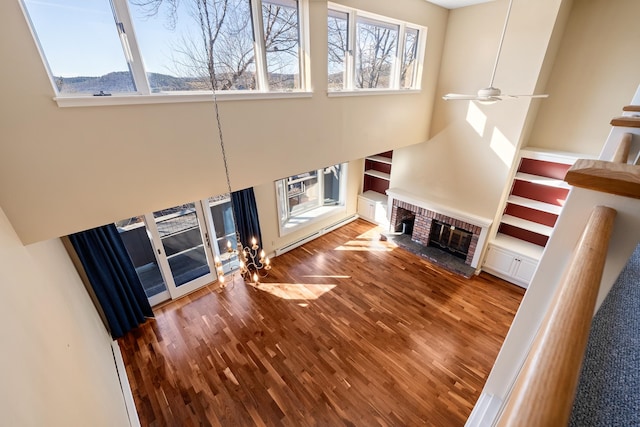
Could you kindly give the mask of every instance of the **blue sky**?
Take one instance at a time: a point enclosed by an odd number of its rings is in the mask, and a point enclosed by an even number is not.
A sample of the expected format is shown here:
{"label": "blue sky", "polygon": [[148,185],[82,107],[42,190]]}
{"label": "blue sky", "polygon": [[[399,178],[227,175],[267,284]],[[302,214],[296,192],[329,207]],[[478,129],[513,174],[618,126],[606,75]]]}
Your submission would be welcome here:
{"label": "blue sky", "polygon": [[[79,76],[99,76],[114,71],[124,71],[128,69],[109,2],[105,0],[24,0],[30,17],[53,74],[66,77]],[[171,46],[177,42],[181,34],[187,33],[194,19],[182,8],[179,12],[178,25],[174,31],[170,31],[166,24],[165,14],[161,12],[158,16],[147,18],[135,7],[130,7],[147,72],[171,73],[169,69]]]}

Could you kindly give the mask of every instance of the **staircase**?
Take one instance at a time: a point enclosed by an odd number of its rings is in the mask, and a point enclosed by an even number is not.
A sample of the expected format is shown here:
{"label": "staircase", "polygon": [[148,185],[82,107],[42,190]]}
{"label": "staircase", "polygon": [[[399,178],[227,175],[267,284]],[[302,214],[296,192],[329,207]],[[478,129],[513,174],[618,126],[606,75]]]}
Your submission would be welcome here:
{"label": "staircase", "polygon": [[[598,160],[579,160],[567,174],[566,180],[572,187],[562,212],[550,237],[539,264],[477,404],[467,422],[467,426],[518,425],[566,425],[570,416],[576,383],[593,312],[600,307],[640,241],[640,108],[640,86],[630,106],[623,109],[622,116],[611,121],[612,128]],[[598,238],[595,246],[602,250],[602,271],[590,273],[587,278],[581,277],[581,270],[590,266],[579,264],[594,252],[592,247],[582,245],[592,237]],[[574,300],[586,285],[589,280],[594,283],[593,290],[585,300]],[[600,230],[610,223],[610,236]],[[565,317],[570,319],[571,328],[564,327]],[[583,312],[575,322],[573,317],[581,308]],[[597,219],[594,227],[592,214],[606,219]],[[557,369],[563,362],[567,368]],[[549,374],[558,376],[550,379]],[[573,351],[581,346],[578,353]]]}

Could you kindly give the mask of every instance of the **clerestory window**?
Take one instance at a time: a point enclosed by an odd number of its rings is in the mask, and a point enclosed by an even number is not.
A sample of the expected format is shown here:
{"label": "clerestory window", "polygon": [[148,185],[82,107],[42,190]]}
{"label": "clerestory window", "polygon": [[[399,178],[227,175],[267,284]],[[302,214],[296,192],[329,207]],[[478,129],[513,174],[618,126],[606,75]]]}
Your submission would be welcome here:
{"label": "clerestory window", "polygon": [[330,3],[328,13],[328,91],[338,91],[419,89],[426,34],[426,28]]}
{"label": "clerestory window", "polygon": [[252,93],[295,91],[304,90],[303,36],[305,29],[300,27],[307,0],[21,0],[49,72],[58,97],[85,95],[110,96],[138,94],[143,95],[205,91],[211,90],[212,82],[217,90]]}
{"label": "clerestory window", "polygon": [[280,223],[280,234],[285,235],[300,226],[305,225],[315,220],[345,209],[346,177],[347,164],[343,163],[320,169],[307,172],[276,181],[276,189],[278,196],[278,204]]}

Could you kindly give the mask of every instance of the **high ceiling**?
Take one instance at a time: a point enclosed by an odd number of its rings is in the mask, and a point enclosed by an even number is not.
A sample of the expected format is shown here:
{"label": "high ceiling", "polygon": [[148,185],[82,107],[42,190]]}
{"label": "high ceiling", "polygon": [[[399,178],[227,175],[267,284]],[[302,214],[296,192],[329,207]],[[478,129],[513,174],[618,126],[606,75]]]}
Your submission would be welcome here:
{"label": "high ceiling", "polygon": [[471,5],[483,3],[494,0],[425,0],[427,1],[445,8],[450,9],[454,9]]}

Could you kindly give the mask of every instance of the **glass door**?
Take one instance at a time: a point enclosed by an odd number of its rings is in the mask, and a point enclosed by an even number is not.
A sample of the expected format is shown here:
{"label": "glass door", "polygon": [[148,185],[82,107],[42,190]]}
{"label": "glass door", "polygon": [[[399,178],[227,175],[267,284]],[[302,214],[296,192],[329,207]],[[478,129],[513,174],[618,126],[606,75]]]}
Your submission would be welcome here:
{"label": "glass door", "polygon": [[143,287],[145,293],[151,306],[153,306],[172,298],[167,287],[163,272],[160,267],[159,253],[155,250],[151,237],[151,234],[145,223],[145,215],[141,215],[134,217],[119,221],[115,224]]}
{"label": "glass door", "polygon": [[202,202],[209,217],[208,225],[211,224],[211,231],[208,235],[215,236],[215,242],[212,246],[216,256],[220,258],[225,275],[238,268],[238,261],[237,254],[228,251],[228,248],[237,249],[237,242],[235,224],[233,214],[231,201],[228,195],[222,195],[208,198]]}
{"label": "glass door", "polygon": [[217,277],[214,259],[220,257],[225,274],[238,268],[237,255],[227,250],[228,246],[234,249],[237,247],[234,220],[231,202],[228,195],[222,195],[118,221],[116,225],[145,291],[151,305],[153,306],[170,299],[174,299],[215,281]]}
{"label": "glass door", "polygon": [[161,269],[165,272],[164,276],[168,290],[172,298],[177,298],[216,280],[214,264],[204,212],[200,203],[188,203],[183,205],[161,210],[145,215],[147,226],[150,231]]}

